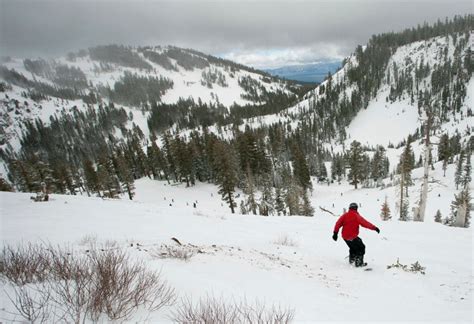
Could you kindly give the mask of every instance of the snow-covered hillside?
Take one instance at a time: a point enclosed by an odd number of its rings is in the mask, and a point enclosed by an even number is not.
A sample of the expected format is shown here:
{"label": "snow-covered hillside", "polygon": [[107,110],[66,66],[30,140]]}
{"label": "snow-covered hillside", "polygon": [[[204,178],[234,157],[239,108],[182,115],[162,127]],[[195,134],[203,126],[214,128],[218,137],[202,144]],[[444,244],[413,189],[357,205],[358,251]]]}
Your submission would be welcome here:
{"label": "snow-covered hillside", "polygon": [[[34,60],[19,58],[6,58],[1,64],[0,80],[3,89],[0,95],[0,147],[6,149],[9,143],[14,150],[18,150],[22,124],[40,118],[47,126],[52,115],[69,114],[73,107],[83,111],[91,104],[81,99],[63,99],[44,93],[45,97],[34,100],[32,94],[40,93],[44,90],[35,90],[33,83],[38,82],[53,89],[65,86],[57,80],[57,69],[62,68],[84,77],[82,95],[92,92],[101,103],[111,100],[101,92],[115,89],[116,85],[124,80],[125,75],[131,75],[138,78],[158,80],[162,78],[173,85],[160,96],[160,102],[164,104],[174,104],[183,99],[190,99],[207,104],[222,105],[227,109],[235,104],[243,106],[250,104],[258,105],[265,103],[265,94],[283,93],[289,96],[294,95],[288,82],[276,78],[259,71],[197,52],[173,47],[127,48],[110,46],[112,55],[119,49],[121,55],[129,55],[147,68],[127,66],[128,62],[119,61],[113,62],[113,58],[94,58],[85,50],[80,55],[71,53],[67,56],[51,60],[38,59]],[[127,127],[132,128],[132,123],[138,125],[147,138],[149,134],[147,120],[150,114],[149,109],[143,109],[140,102],[135,105],[118,102],[116,107],[125,109],[133,118]],[[165,61],[161,65],[152,60],[149,55],[156,55]],[[16,83],[7,77],[12,73],[18,73]],[[246,84],[256,90],[250,95]],[[153,93],[159,93],[161,89],[153,89]],[[171,52],[177,55],[177,59],[171,57]],[[78,81],[69,75],[72,81]]]}
{"label": "snow-covered hillside", "polygon": [[[181,298],[197,300],[211,295],[222,301],[257,300],[261,303],[292,308],[295,313],[294,322],[363,322],[370,321],[471,323],[473,318],[472,259],[472,228],[452,228],[433,222],[432,217],[437,208],[447,217],[454,185],[451,168],[446,178],[434,185],[429,197],[428,219],[425,223],[400,222],[394,217],[387,222],[380,221],[380,206],[385,197],[392,203],[396,197],[395,188],[354,190],[346,185],[334,186],[316,185],[311,200],[316,212],[314,217],[266,217],[229,214],[227,205],[222,206],[215,186],[202,183],[187,189],[183,185],[171,186],[164,182],[143,179],[137,182],[137,193],[135,201],[52,195],[49,202],[37,203],[30,201],[29,194],[13,193],[0,193],[2,245],[48,242],[54,245],[71,246],[81,255],[92,246],[115,246],[123,249],[152,269],[159,271]],[[347,261],[347,247],[343,241],[334,242],[331,237],[336,217],[320,210],[320,206],[338,215],[353,201],[360,203],[360,213],[382,230],[380,234],[362,228],[361,235],[367,247],[366,259],[373,271],[352,268]],[[198,252],[188,260],[156,258],[156,252],[166,246],[177,246],[172,237],[177,238],[189,252]],[[170,315],[180,304],[179,298],[177,304],[149,314],[142,308],[130,321],[170,322]],[[1,320],[20,320],[6,295],[2,294]],[[408,267],[417,262],[425,269],[424,274],[386,267],[398,261]],[[4,289],[11,294],[11,287],[7,284]],[[442,172],[437,164],[437,172]]]}
{"label": "snow-covered hillside", "polygon": [[[161,65],[144,56],[138,49],[130,49],[131,53],[138,55],[151,69],[146,69],[126,66],[113,62],[108,63],[106,67],[100,67],[101,61],[93,58],[88,54],[76,56],[72,59],[68,56],[59,58],[53,61],[55,65],[62,65],[78,69],[84,73],[90,86],[95,87],[101,86],[112,87],[127,72],[146,77],[163,77],[173,81],[173,87],[166,92],[162,99],[163,103],[175,103],[180,98],[192,98],[196,101],[209,102],[218,102],[229,108],[234,103],[241,105],[252,103],[252,101],[241,98],[245,91],[239,84],[239,79],[249,77],[268,92],[288,91],[287,84],[283,81],[257,71],[251,71],[241,66],[230,66],[228,62],[223,60],[216,63],[217,59],[213,60],[201,53],[188,51],[184,49],[179,49],[172,47],[153,47],[146,50],[164,56],[171,67]],[[37,80],[51,84],[55,84],[51,81],[26,69],[23,58],[11,58],[7,61],[2,63],[6,68],[14,70],[22,74],[29,80]],[[194,66],[190,63],[184,67],[175,59],[166,56],[167,51],[173,50],[181,52],[188,57],[198,58],[200,65]],[[206,83],[205,73],[211,73],[222,77],[223,81],[211,80]]]}

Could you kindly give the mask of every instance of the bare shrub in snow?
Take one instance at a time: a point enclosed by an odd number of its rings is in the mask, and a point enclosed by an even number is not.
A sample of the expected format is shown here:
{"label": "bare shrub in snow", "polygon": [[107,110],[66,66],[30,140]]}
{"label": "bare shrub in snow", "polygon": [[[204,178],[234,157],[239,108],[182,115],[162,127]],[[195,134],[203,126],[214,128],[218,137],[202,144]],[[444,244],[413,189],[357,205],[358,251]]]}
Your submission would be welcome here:
{"label": "bare shrub in snow", "polygon": [[283,308],[275,306],[268,307],[262,303],[256,302],[253,304],[248,304],[245,300],[240,302],[226,302],[214,297],[207,297],[199,300],[196,304],[189,298],[182,300],[180,306],[171,314],[171,319],[178,323],[270,323],[275,324],[286,323],[290,323],[294,317],[294,310],[287,308]]}
{"label": "bare shrub in snow", "polygon": [[273,241],[273,244],[285,246],[295,247],[298,246],[297,242],[292,239],[286,234],[281,234],[278,238]]}
{"label": "bare shrub in snow", "polygon": [[5,290],[5,294],[11,302],[16,310],[23,318],[32,323],[48,323],[52,311],[49,301],[51,294],[50,290],[46,285],[42,285],[40,290],[35,287],[29,287],[25,286],[12,286],[13,292],[11,295]]}
{"label": "bare shrub in snow", "polygon": [[[62,318],[69,323],[84,323],[90,314],[90,295],[94,288],[94,278],[87,265],[81,262],[77,259],[72,259],[69,264],[68,274],[69,278],[61,280],[53,280],[48,281],[51,292],[51,299],[53,304],[57,305],[62,314]],[[58,273],[62,273],[60,270]]]}
{"label": "bare shrub in snow", "polygon": [[44,281],[48,273],[50,266],[50,257],[46,250],[37,245],[29,243],[25,245],[18,245],[15,247],[8,245],[3,247],[0,258],[0,273],[3,278],[8,280],[19,286],[31,283],[40,282]]}
{"label": "bare shrub in snow", "polygon": [[107,250],[105,251],[94,251],[91,256],[92,264],[92,270],[96,275],[95,289],[91,294],[94,313],[98,314],[102,312],[106,313],[110,319],[114,320],[123,319],[127,319],[136,308],[142,305],[153,311],[158,309],[164,306],[173,304],[175,300],[175,291],[162,281],[159,274],[147,271],[145,267],[142,263],[135,263],[131,262],[128,256],[121,250]]}
{"label": "bare shrub in snow", "polygon": [[158,248],[150,249],[151,256],[155,258],[166,258],[177,259],[185,261],[188,261],[191,257],[195,255],[196,251],[195,252],[195,247],[187,245],[175,246],[162,245]]}
{"label": "bare shrub in snow", "polygon": [[[30,244],[15,248],[7,246],[2,251],[2,278],[13,285],[13,295],[8,297],[20,316],[29,321],[38,321],[44,317],[42,313],[44,309],[55,309],[53,321],[62,321],[78,323],[89,320],[98,321],[105,314],[109,320],[128,320],[133,313],[141,306],[151,312],[175,303],[177,293],[161,277],[159,273],[147,270],[143,263],[132,261],[127,254],[120,249],[109,249],[93,250],[86,254],[74,253],[70,250],[48,246]],[[40,267],[37,260],[46,260]],[[26,283],[39,283],[36,285],[24,286]]]}

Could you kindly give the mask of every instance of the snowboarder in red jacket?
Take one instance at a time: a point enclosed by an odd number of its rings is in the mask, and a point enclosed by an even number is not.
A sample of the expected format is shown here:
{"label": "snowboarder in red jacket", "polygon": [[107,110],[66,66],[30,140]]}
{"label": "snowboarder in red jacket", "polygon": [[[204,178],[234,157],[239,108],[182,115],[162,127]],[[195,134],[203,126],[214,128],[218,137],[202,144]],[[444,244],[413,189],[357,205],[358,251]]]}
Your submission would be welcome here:
{"label": "snowboarder in red jacket", "polygon": [[361,216],[357,210],[359,206],[355,203],[351,203],[349,206],[349,211],[343,214],[338,220],[335,225],[332,238],[337,241],[339,229],[342,227],[342,236],[344,240],[349,247],[349,260],[350,264],[355,264],[356,267],[366,266],[368,264],[364,262],[365,246],[360,237],[358,237],[359,231],[359,225],[377,232],[380,233],[379,228],[372,224]]}

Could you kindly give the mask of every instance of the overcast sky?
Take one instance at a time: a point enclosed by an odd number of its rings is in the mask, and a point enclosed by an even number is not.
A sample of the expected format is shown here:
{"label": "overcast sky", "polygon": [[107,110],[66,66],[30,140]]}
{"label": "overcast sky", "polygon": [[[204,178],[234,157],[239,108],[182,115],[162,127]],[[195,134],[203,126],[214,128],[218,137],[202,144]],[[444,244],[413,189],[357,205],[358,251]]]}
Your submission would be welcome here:
{"label": "overcast sky", "polygon": [[357,44],[365,44],[372,34],[400,30],[425,22],[431,22],[458,14],[473,13],[472,0],[321,0],[308,1],[288,0],[284,1],[258,0],[235,1],[231,0],[202,1],[198,0],[177,0],[171,1],[149,0],[0,0],[0,55],[27,57],[48,56],[61,56],[68,52],[101,44],[150,45],[174,45],[198,50],[260,68],[315,61],[325,58],[341,59],[351,53]]}

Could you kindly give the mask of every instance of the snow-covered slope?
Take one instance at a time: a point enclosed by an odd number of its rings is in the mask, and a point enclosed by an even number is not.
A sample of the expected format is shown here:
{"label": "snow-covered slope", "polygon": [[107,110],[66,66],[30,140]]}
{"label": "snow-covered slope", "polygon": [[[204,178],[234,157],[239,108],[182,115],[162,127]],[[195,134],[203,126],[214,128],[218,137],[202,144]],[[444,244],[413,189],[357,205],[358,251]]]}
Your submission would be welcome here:
{"label": "snow-covered slope", "polygon": [[[28,194],[0,193],[2,244],[14,245],[21,242],[48,242],[62,246],[71,245],[82,254],[94,242],[99,245],[113,242],[146,264],[147,268],[160,270],[162,275],[177,291],[180,297],[194,300],[214,296],[223,301],[246,300],[289,307],[295,310],[295,322],[360,322],[373,321],[470,323],[473,319],[472,261],[472,229],[446,227],[429,219],[424,223],[390,221],[382,222],[379,217],[380,204],[385,197],[394,202],[395,188],[354,190],[346,185],[336,186],[316,185],[312,198],[312,206],[321,206],[339,215],[351,200],[361,203],[360,213],[382,230],[380,234],[362,229],[361,235],[367,247],[366,259],[373,270],[368,272],[348,266],[347,247],[343,241],[334,242],[331,237],[336,217],[318,209],[314,217],[266,217],[229,214],[226,205],[222,206],[216,187],[206,184],[199,184],[194,187],[170,186],[163,182],[143,179],[137,182],[137,195],[135,201],[52,195],[51,202],[37,203],[30,201]],[[176,237],[189,248],[202,251],[186,261],[175,259],[158,259],[152,256],[153,249],[159,249],[162,244],[172,245],[171,237]],[[449,175],[430,192],[429,216],[439,207],[447,217],[453,184],[451,174],[454,170],[449,170]],[[148,322],[170,322],[169,314],[178,307],[179,303],[149,314],[143,309],[130,320],[140,320],[146,317]],[[425,275],[386,267],[398,261],[409,266],[418,261],[425,269]],[[2,319],[12,319],[15,312],[6,296],[2,294]]]}
{"label": "snow-covered slope", "polygon": [[[381,145],[386,147],[389,143],[396,144],[406,139],[408,135],[412,135],[422,126],[423,118],[418,108],[421,103],[416,94],[413,98],[406,92],[394,99],[389,99],[391,88],[396,86],[394,78],[396,68],[398,74],[404,74],[414,80],[417,67],[421,64],[431,67],[431,71],[417,85],[413,81],[413,92],[420,90],[424,92],[431,91],[431,80],[433,73],[433,69],[443,64],[444,60],[454,61],[463,55],[459,53],[455,54],[455,47],[453,43],[453,36],[447,37],[437,37],[424,41],[415,42],[399,47],[389,59],[381,85],[376,95],[368,101],[367,107],[359,112],[346,129],[347,137],[346,146],[354,140],[370,146]],[[328,85],[327,79],[312,91],[308,92],[300,102],[276,115],[269,115],[251,119],[247,123],[252,127],[257,128],[262,125],[270,125],[278,123],[288,123],[293,129],[297,129],[299,124],[313,118],[315,103],[325,99],[326,95],[322,89]],[[452,135],[456,130],[463,133],[467,130],[471,131],[474,124],[474,118],[472,114],[473,104],[474,80],[472,76],[467,84],[467,93],[462,102],[459,112],[453,113],[451,120],[440,125],[439,132],[446,132]],[[348,82],[348,70],[359,65],[355,55],[351,55],[346,61],[346,64],[331,77],[332,86],[343,85],[344,90],[339,93],[339,101],[349,98],[357,88],[355,84]],[[474,40],[474,34],[471,33],[464,51]],[[432,98],[441,101],[441,94],[434,93]],[[454,91],[454,81],[450,86],[450,91]]]}
{"label": "snow-covered slope", "polygon": [[[94,87],[105,86],[113,88],[115,83],[127,72],[146,77],[163,77],[173,81],[173,87],[166,92],[162,99],[163,103],[175,103],[180,98],[192,98],[196,101],[220,103],[227,107],[235,103],[241,105],[253,103],[252,101],[242,98],[246,91],[239,84],[239,78],[251,78],[261,87],[270,92],[282,91],[288,92],[287,83],[283,81],[260,72],[241,66],[230,66],[228,61],[221,60],[216,63],[217,59],[211,60],[209,56],[196,52],[188,52],[188,50],[165,47],[148,48],[147,51],[166,56],[167,50],[173,49],[191,57],[197,57],[202,64],[195,67],[189,66],[184,67],[177,61],[168,57],[167,59],[171,65],[172,69],[164,67],[143,56],[138,49],[130,49],[131,53],[138,55],[144,63],[149,65],[150,69],[137,68],[124,66],[116,63],[108,63],[106,68],[99,68],[101,61],[93,58],[89,55],[79,56],[70,59],[63,57],[53,60],[54,64],[59,64],[80,69],[85,75],[90,86]],[[52,81],[26,69],[22,58],[11,58],[7,61],[2,63],[6,68],[14,70],[22,74],[29,80],[37,80],[50,84],[54,84]],[[206,83],[204,73],[211,73],[221,76],[224,81],[220,83],[215,81]]]}

